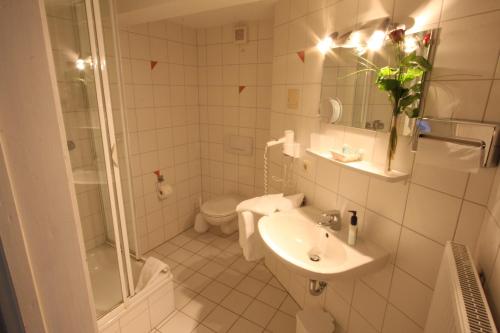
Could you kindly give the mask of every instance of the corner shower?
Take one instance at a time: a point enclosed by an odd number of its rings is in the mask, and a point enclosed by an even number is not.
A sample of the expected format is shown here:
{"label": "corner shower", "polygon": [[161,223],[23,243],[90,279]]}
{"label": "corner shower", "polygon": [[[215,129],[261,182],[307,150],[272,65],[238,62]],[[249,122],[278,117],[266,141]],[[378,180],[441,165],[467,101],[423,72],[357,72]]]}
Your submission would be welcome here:
{"label": "corner shower", "polygon": [[60,100],[63,112],[64,124],[78,207],[92,289],[98,318],[102,317],[134,295],[134,285],[141,267],[139,251],[135,234],[134,216],[127,148],[127,142],[120,73],[119,48],[112,0],[45,0],[45,5]]}

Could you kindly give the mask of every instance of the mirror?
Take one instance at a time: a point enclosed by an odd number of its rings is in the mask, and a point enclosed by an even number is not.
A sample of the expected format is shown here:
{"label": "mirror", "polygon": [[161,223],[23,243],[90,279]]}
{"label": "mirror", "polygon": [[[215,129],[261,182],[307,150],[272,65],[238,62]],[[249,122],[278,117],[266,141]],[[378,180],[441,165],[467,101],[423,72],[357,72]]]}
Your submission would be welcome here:
{"label": "mirror", "polygon": [[[372,37],[366,38],[366,46],[361,46],[362,32],[351,32],[342,36],[344,44],[338,44],[337,40],[331,41],[331,45],[341,45],[326,49],[325,59],[323,65],[323,73],[320,108],[320,117],[326,123],[386,132],[390,130],[392,113],[392,106],[387,93],[379,89],[375,83],[378,74],[373,71],[367,71],[362,61],[369,61],[378,67],[393,66],[396,60],[395,46],[385,34],[379,31],[382,35],[377,50],[370,50]],[[428,59],[431,52],[432,43],[424,46],[422,40],[433,31],[422,31],[413,34],[406,32],[405,40],[405,51],[409,53],[413,52]],[[405,115],[401,121],[407,125],[402,130],[402,134],[411,134],[411,129],[406,127],[413,122]],[[425,91],[425,74],[420,80],[422,91]],[[356,33],[357,43],[350,41]],[[337,37],[339,33],[335,33],[330,36]],[[419,100],[415,107],[420,108]],[[375,35],[377,31],[375,31],[371,36]]]}

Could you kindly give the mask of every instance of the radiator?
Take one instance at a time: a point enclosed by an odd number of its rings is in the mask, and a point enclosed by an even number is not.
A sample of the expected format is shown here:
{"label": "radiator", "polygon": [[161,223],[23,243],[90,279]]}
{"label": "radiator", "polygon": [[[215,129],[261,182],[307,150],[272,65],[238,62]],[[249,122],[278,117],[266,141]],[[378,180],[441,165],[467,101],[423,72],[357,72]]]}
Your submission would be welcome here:
{"label": "radiator", "polygon": [[466,246],[452,242],[447,242],[444,252],[425,328],[425,333],[498,333],[492,318],[474,263]]}

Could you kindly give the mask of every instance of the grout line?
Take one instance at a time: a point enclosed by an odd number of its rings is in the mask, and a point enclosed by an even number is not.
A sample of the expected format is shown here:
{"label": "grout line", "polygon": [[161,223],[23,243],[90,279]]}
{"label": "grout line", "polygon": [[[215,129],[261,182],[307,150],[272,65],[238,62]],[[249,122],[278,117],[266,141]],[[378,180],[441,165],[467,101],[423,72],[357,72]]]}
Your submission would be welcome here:
{"label": "grout line", "polygon": [[[209,277],[198,271],[212,262],[218,264],[215,260],[202,257],[209,260],[209,262],[196,270],[194,270],[180,263],[177,264],[194,271],[187,279],[179,283],[176,282],[178,288],[180,286],[194,293],[194,296],[185,304],[180,309],[176,309],[196,321],[199,324],[196,326],[202,325],[204,320],[209,317],[212,312],[219,306],[237,315],[238,317],[229,329],[235,325],[239,318],[243,318],[264,329],[270,324],[278,312],[279,311],[289,316],[291,315],[280,310],[280,307],[290,294],[285,290],[272,286],[270,283],[275,277],[273,273],[265,266],[265,261],[261,260],[256,263],[251,270],[246,273],[242,273],[236,270],[236,271],[244,276],[242,278],[234,288],[216,280],[223,273],[219,273],[215,278]],[[284,292],[285,296],[278,307],[272,306],[264,302],[263,303],[275,309],[275,312],[265,327],[250,320],[243,316],[243,314],[250,305],[250,304],[256,300],[261,301],[257,299],[258,296],[267,285]],[[205,298],[216,305],[200,322],[198,318],[193,318],[182,311],[197,295]],[[250,302],[244,310],[242,314],[235,313],[230,309],[228,309],[221,304],[229,295],[233,291],[235,291],[243,294],[251,298]],[[206,297],[201,294],[206,287],[214,282],[216,281],[231,289],[228,294],[217,303]],[[247,277],[252,278],[264,284],[263,288],[253,297],[242,292],[236,289],[236,286]],[[184,285],[184,282],[195,274],[193,273],[198,273],[210,279],[210,283],[203,287],[201,291],[197,292]],[[258,265],[263,265],[268,270],[271,275],[271,277],[266,283],[249,275]],[[191,236],[186,236],[192,239],[181,246],[174,244],[177,248],[174,252],[181,248],[191,253],[193,252],[183,247],[192,240],[197,240],[198,237],[191,238]],[[230,266],[243,257],[239,254],[234,254],[240,257],[225,267],[224,272],[231,267]],[[225,248],[221,252],[226,250],[236,242],[236,240],[232,240],[230,245]],[[225,239],[223,238],[215,238],[210,242],[204,244],[210,245],[218,239]],[[200,249],[196,254],[199,255],[198,253],[204,249]],[[151,250],[156,253],[155,249]],[[162,245],[166,243],[165,241]]]}

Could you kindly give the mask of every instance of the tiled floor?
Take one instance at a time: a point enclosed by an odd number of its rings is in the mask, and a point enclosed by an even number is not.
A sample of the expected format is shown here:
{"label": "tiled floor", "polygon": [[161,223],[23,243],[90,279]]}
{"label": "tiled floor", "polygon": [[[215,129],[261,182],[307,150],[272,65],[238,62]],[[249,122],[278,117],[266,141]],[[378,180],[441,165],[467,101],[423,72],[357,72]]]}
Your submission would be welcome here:
{"label": "tiled floor", "polygon": [[210,233],[198,234],[192,230],[188,230],[148,253],[163,260],[169,264],[174,275],[176,311],[152,332],[171,333],[186,333],[190,332],[203,333],[217,332],[246,333],[260,332],[291,333],[295,332],[295,315],[299,307],[265,266],[263,262],[247,262],[242,256],[237,233],[227,238],[220,237]]}

